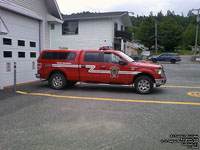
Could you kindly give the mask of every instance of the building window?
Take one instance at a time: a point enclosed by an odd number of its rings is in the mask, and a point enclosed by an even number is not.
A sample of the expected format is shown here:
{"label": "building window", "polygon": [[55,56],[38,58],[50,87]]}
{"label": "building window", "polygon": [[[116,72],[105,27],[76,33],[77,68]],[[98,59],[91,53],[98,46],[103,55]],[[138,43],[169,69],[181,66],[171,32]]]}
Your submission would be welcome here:
{"label": "building window", "polygon": [[124,31],[124,28],[121,24],[121,31]]}
{"label": "building window", "polygon": [[12,58],[12,51],[4,51],[3,54],[4,58]]}
{"label": "building window", "polygon": [[74,35],[78,34],[78,21],[64,21],[64,23],[62,25],[62,34],[65,35]]}
{"label": "building window", "polygon": [[55,28],[55,24],[51,24],[51,30],[54,30]]}
{"label": "building window", "polygon": [[18,57],[21,58],[25,58],[25,52],[18,52]]}
{"label": "building window", "polygon": [[118,31],[118,24],[116,22],[114,25],[114,31]]}
{"label": "building window", "polygon": [[36,42],[30,42],[30,47],[36,47]]}
{"label": "building window", "polygon": [[18,46],[25,46],[25,41],[23,40],[18,40]]}
{"label": "building window", "polygon": [[12,45],[12,39],[7,38],[3,38],[3,44],[6,45]]}
{"label": "building window", "polygon": [[36,58],[36,52],[30,52],[30,58]]}

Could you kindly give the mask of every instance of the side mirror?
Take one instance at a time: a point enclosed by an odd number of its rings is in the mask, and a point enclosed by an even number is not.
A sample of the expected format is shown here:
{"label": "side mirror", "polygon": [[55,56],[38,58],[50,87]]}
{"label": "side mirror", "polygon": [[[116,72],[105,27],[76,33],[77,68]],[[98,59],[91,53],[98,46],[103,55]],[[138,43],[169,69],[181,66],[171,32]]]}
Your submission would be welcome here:
{"label": "side mirror", "polygon": [[127,62],[125,61],[119,61],[119,65],[127,65]]}

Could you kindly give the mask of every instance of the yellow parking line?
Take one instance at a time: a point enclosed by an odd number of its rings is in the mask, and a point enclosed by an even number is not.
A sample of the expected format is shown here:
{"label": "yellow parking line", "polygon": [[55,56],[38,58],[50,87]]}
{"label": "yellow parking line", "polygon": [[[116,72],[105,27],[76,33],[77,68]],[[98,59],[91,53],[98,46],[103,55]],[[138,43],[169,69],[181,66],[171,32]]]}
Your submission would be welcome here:
{"label": "yellow parking line", "polygon": [[122,102],[128,102],[143,103],[150,103],[165,104],[173,104],[188,105],[193,105],[200,106],[200,103],[183,102],[175,102],[165,101],[161,101],[145,100],[139,100],[123,99],[119,99],[105,98],[89,97],[85,97],[69,96],[55,95],[51,94],[39,93],[30,93],[19,91],[16,92],[19,94],[30,95],[45,96],[49,97],[62,98],[77,99],[91,100],[106,101]]}
{"label": "yellow parking line", "polygon": [[200,89],[200,87],[186,86],[170,86],[164,85],[160,87],[174,88],[182,88],[195,89]]}

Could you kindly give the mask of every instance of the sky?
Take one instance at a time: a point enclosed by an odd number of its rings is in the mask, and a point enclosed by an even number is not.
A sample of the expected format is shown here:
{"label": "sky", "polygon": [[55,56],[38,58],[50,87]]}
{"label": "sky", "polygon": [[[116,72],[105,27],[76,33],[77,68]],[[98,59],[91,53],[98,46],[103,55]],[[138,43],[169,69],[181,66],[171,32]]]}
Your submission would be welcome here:
{"label": "sky", "polygon": [[174,11],[176,15],[177,14],[181,15],[182,13],[187,16],[188,11],[192,9],[195,9],[200,8],[200,0],[57,0],[61,13],[65,14],[69,14],[81,12],[85,11],[96,12],[107,12],[120,11],[124,11],[133,12],[134,16],[139,15],[149,15],[151,11],[152,11],[155,16],[159,11],[161,11],[162,9],[163,14],[166,14],[167,10]]}

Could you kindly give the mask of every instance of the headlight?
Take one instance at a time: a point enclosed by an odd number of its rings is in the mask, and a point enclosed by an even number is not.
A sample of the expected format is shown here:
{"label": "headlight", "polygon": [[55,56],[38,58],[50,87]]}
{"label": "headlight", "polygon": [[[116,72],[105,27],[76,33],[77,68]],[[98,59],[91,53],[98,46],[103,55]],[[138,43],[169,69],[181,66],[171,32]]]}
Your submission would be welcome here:
{"label": "headlight", "polygon": [[162,69],[155,69],[155,72],[160,75],[162,75]]}

